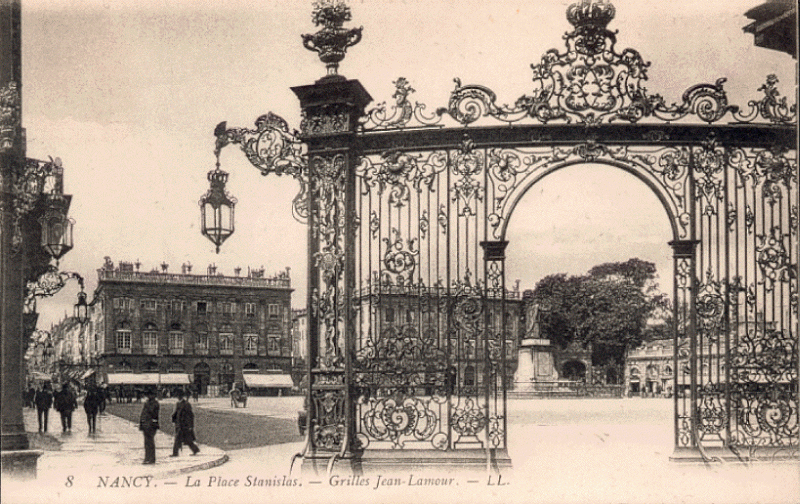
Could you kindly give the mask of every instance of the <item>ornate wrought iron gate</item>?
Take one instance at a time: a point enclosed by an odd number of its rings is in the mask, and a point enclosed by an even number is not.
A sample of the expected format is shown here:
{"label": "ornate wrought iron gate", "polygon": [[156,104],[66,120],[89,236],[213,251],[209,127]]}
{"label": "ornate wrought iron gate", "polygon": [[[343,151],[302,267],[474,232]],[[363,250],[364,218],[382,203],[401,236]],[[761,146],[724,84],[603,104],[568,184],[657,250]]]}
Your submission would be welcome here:
{"label": "ornate wrought iron gate", "polygon": [[[742,456],[796,454],[798,445],[798,183],[795,105],[787,106],[771,75],[746,111],[728,103],[722,80],[688,87],[680,103],[668,104],[642,87],[649,66],[633,48],[617,52],[615,34],[606,28],[616,13],[612,4],[585,2],[569,6],[566,50],[550,49],[533,68],[534,90],[510,105],[499,105],[490,89],[457,81],[448,104],[434,111],[408,98],[414,91],[403,77],[395,81],[394,106],[364,110],[371,98],[358,82],[335,75],[336,65],[362,32],[342,28],[343,18],[321,17],[324,29],[303,39],[328,65],[330,74],[313,85],[294,88],[304,110],[300,133],[292,134],[284,121],[271,114],[258,119],[255,130],[219,128],[218,147],[237,142],[262,172],[289,173],[303,185],[295,209],[309,224],[309,367],[307,460],[364,459],[383,450],[424,452],[483,453],[489,463],[506,460],[506,390],[515,335],[509,330],[504,266],[507,221],[525,191],[551,172],[576,163],[607,164],[633,173],[653,190],[666,209],[673,233],[675,342],[674,372],[676,457],[686,453],[708,460],[714,447]],[[327,46],[338,32],[338,51]]]}

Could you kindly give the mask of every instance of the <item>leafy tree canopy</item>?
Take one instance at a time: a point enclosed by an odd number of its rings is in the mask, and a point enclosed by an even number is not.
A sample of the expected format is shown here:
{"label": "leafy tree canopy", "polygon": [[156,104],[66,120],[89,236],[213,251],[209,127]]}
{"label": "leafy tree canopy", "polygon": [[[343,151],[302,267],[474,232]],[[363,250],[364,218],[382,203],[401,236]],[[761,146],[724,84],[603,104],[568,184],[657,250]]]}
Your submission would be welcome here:
{"label": "leafy tree canopy", "polygon": [[622,263],[605,263],[594,267],[584,276],[568,276],[562,273],[547,276],[538,282],[533,293],[534,302],[539,303],[540,311],[539,319],[541,334],[563,348],[572,342],[577,342],[585,346],[592,345],[594,353],[593,357],[595,364],[602,365],[611,362],[621,363],[627,348],[638,346],[646,335],[648,320],[662,312],[667,305],[667,297],[658,291],[656,267],[653,263],[634,258]]}

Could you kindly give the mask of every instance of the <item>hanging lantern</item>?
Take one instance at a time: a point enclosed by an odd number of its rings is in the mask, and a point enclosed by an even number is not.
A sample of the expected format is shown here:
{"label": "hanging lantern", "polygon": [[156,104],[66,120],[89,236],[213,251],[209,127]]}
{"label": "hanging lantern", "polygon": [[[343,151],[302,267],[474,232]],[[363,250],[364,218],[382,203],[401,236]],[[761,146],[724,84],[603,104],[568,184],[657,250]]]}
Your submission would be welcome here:
{"label": "hanging lantern", "polygon": [[88,312],[89,308],[86,299],[86,294],[82,289],[78,294],[78,300],[74,307],[74,316],[78,321],[82,325],[86,324],[89,320],[89,314]]}
{"label": "hanging lantern", "polygon": [[207,177],[210,184],[210,189],[201,199],[199,203],[201,208],[201,231],[216,247],[217,254],[221,245],[234,231],[234,208],[237,200],[230,196],[224,189],[229,174],[219,169],[219,160],[216,169],[209,172]]}
{"label": "hanging lantern", "polygon": [[41,225],[41,244],[48,254],[57,261],[70,250],[73,248],[73,232],[74,220],[66,215],[66,210],[67,206],[57,201],[52,201],[45,213],[38,220]]}

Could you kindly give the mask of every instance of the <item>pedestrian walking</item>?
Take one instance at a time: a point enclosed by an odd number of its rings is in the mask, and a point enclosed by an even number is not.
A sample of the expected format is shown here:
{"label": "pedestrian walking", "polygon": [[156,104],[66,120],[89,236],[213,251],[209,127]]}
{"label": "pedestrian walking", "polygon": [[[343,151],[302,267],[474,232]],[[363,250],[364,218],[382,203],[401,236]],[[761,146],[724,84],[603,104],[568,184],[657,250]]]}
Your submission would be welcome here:
{"label": "pedestrian walking", "polygon": [[40,433],[48,431],[48,423],[49,409],[51,408],[53,401],[53,397],[50,391],[50,384],[47,381],[36,393],[34,401],[36,405],[38,421],[38,429]]}
{"label": "pedestrian walking", "polygon": [[73,411],[77,408],[77,400],[68,383],[64,383],[61,388],[54,396],[54,407],[60,414],[63,434],[69,431],[71,432],[72,418]]}
{"label": "pedestrian walking", "polygon": [[160,407],[156,397],[156,392],[153,388],[146,391],[147,400],[144,403],[140,417],[139,429],[143,432],[144,440],[144,448],[145,454],[143,464],[155,464],[156,460],[155,447],[155,435],[159,427],[159,413]]}
{"label": "pedestrian walking", "polygon": [[105,408],[106,408],[106,404],[110,399],[109,391],[105,386],[100,388],[96,389],[98,400],[98,410],[99,414],[104,414]]}
{"label": "pedestrian walking", "polygon": [[99,409],[99,406],[101,402],[101,392],[94,387],[90,387],[84,400],[84,409],[87,417],[87,421],[90,434],[96,432],[96,420]]}
{"label": "pedestrian walking", "polygon": [[35,387],[31,386],[26,393],[25,399],[26,403],[26,406],[32,409],[35,408],[35,398],[36,392]]}
{"label": "pedestrian walking", "polygon": [[194,432],[194,417],[192,408],[187,399],[184,391],[180,390],[177,394],[178,400],[174,411],[172,415],[172,420],[175,425],[175,441],[174,441],[172,457],[177,457],[182,444],[186,444],[192,451],[192,455],[196,455],[200,451],[195,442],[196,438]]}

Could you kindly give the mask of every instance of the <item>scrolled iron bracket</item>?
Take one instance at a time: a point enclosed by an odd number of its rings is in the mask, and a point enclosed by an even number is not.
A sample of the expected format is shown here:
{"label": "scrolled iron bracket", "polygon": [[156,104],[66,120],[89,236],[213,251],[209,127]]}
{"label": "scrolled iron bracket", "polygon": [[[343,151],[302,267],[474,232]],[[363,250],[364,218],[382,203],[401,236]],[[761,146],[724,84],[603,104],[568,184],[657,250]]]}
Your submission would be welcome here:
{"label": "scrolled iron bracket", "polygon": [[46,271],[35,282],[27,282],[25,290],[24,309],[24,313],[33,313],[36,309],[36,299],[39,298],[51,297],[59,292],[67,283],[71,279],[76,279],[82,292],[85,287],[84,279],[79,273],[66,271],[59,271],[57,266],[53,265],[49,265]]}
{"label": "scrolled iron bracket", "polygon": [[299,132],[295,130],[290,131],[288,124],[283,118],[271,112],[256,118],[254,129],[240,128],[228,128],[225,120],[215,127],[215,155],[218,159],[222,149],[230,144],[237,144],[250,162],[264,176],[271,174],[291,176],[300,182],[301,189],[293,201],[293,215],[299,221],[305,223],[308,215],[307,200],[307,171],[308,161],[306,145],[299,140]]}

